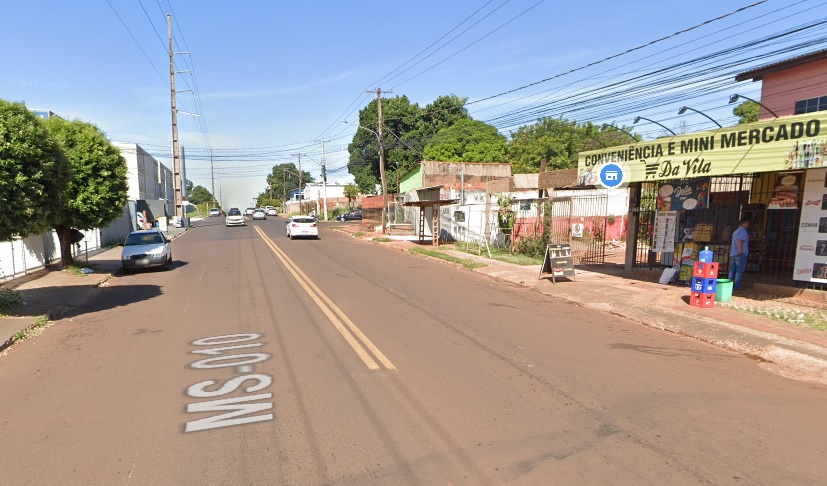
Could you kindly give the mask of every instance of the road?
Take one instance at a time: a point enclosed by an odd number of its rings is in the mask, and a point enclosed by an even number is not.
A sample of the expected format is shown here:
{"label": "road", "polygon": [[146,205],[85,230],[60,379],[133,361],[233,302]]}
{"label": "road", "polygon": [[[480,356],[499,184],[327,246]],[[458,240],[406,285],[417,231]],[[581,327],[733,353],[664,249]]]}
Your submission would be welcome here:
{"label": "road", "polygon": [[214,217],[172,242],[176,268],[114,278],[97,299],[0,359],[0,478],[8,485],[217,484],[823,484],[827,474],[827,387],[777,377],[746,357],[494,281],[471,272],[346,237],[322,225],[321,240],[288,240],[280,218],[227,229]]}

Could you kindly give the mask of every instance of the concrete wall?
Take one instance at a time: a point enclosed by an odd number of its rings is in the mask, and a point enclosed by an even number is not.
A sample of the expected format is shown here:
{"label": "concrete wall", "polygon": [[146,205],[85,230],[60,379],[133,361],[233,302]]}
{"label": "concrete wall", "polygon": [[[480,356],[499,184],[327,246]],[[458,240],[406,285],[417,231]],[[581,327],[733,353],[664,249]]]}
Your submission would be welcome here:
{"label": "concrete wall", "polygon": [[484,189],[487,182],[492,180],[511,176],[511,165],[507,163],[480,163],[423,161],[423,187],[429,187],[441,184],[447,188],[461,188],[463,183],[466,190],[475,190]]}
{"label": "concrete wall", "polygon": [[[767,106],[780,116],[790,116],[794,114],[795,102],[799,100],[823,96],[827,95],[827,59],[823,59],[785,70],[764,75],[763,78],[761,102]],[[760,114],[760,119],[770,119],[774,117],[762,107]]]}

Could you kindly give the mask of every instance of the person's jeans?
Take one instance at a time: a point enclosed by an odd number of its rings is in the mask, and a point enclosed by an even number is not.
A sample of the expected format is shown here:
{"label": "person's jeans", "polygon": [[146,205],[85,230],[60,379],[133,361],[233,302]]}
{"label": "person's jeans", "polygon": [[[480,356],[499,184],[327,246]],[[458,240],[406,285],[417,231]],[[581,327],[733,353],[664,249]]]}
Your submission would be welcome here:
{"label": "person's jeans", "polygon": [[729,279],[733,281],[733,290],[740,290],[743,276],[746,269],[747,259],[747,255],[743,253],[740,257],[736,256],[730,256],[729,269]]}

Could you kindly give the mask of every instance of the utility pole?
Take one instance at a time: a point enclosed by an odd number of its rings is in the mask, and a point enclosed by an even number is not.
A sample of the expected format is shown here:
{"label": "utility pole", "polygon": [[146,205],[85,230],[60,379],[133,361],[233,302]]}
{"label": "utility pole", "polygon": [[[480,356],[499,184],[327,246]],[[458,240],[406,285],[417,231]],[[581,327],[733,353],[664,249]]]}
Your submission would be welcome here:
{"label": "utility pole", "polygon": [[181,169],[178,134],[177,110],[175,80],[175,70],[173,42],[172,17],[169,13],[167,16],[168,26],[169,54],[170,76],[171,105],[172,127],[172,145],[173,167],[174,176],[173,177],[175,208],[175,216],[179,218],[183,226],[184,218],[182,201],[181,176]]}
{"label": "utility pole", "polygon": [[316,141],[321,143],[322,147],[321,164],[321,168],[323,187],[323,202],[324,208],[323,212],[324,220],[327,221],[328,219],[327,195],[326,186],[326,177],[325,154],[325,143],[330,140],[320,139]]}
{"label": "utility pole", "polygon": [[[382,88],[378,88],[375,90],[368,90],[365,92],[376,93],[377,97],[378,121],[379,164],[380,168],[380,178],[383,196],[382,219],[382,233],[387,235],[387,225],[386,225],[388,205],[387,184],[385,170],[385,161],[384,146],[382,138],[383,128],[383,122],[381,98],[382,92]],[[392,91],[386,91],[386,93],[392,93]]]}
{"label": "utility pole", "polygon": [[214,169],[214,165],[213,152],[210,148],[210,159],[211,181],[211,186],[212,204],[211,208],[215,208],[216,206],[215,178]]}
{"label": "utility pole", "polygon": [[298,165],[299,187],[299,199],[300,205],[299,204],[300,211],[298,212],[303,213],[304,202],[304,198],[302,186],[303,181],[302,178],[301,159],[302,155],[306,155],[307,154],[295,153],[290,155],[298,157]]}

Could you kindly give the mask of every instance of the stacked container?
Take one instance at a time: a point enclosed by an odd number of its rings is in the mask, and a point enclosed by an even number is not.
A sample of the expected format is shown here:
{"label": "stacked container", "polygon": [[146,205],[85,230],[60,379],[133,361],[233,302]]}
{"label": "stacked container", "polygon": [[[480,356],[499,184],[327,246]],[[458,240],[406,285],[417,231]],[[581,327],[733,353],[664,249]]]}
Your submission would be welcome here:
{"label": "stacked container", "polygon": [[714,253],[707,248],[699,253],[699,260],[694,263],[693,270],[693,277],[691,283],[690,305],[703,308],[710,308],[714,307],[716,297],[717,283],[717,279],[719,268],[719,264],[712,261]]}

